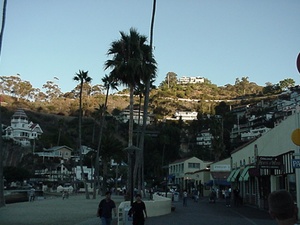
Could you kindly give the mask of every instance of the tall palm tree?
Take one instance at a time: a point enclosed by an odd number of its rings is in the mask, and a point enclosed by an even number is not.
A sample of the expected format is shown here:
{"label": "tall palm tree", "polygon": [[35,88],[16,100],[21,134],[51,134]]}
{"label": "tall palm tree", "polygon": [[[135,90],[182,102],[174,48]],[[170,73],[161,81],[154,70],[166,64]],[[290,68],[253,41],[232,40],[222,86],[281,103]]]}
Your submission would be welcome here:
{"label": "tall palm tree", "polygon": [[[5,206],[4,191],[4,187],[3,168],[3,155],[2,136],[2,126],[0,126],[0,135],[1,133],[0,142],[0,207],[1,207]],[[1,54],[2,47],[2,43],[3,37],[5,24],[6,14],[6,10],[7,0],[4,0],[3,5],[2,23],[0,37],[0,56]],[[0,98],[0,124],[2,124],[1,111],[1,101],[3,101]],[[0,97],[1,98],[1,95]]]}
{"label": "tall palm tree", "polygon": [[[145,91],[144,104],[143,119],[143,123],[140,140],[139,143],[139,148],[142,149],[140,157],[141,165],[141,185],[144,185],[144,143],[146,128],[146,123],[148,115],[149,96],[150,92],[151,80],[155,79],[156,69],[156,63],[154,59],[153,52],[153,39],[154,23],[156,8],[156,0],[153,0],[152,15],[151,21],[150,36],[150,44],[149,48],[150,48],[149,58],[149,62],[147,65],[150,67],[144,72],[147,72],[144,77],[145,87],[146,85]],[[142,190],[145,190],[145,187],[141,187]]]}
{"label": "tall palm tree", "polygon": [[105,120],[105,115],[104,115],[107,109],[107,104],[109,93],[110,88],[118,90],[117,89],[117,83],[112,75],[108,76],[106,75],[102,78],[102,82],[103,82],[106,89],[106,95],[104,104],[99,107],[100,113],[100,127],[99,138],[95,162],[95,171],[94,184],[93,197],[95,200],[96,196],[96,183],[100,184],[99,179],[99,158],[101,145]]}
{"label": "tall palm tree", "polygon": [[79,104],[79,131],[78,129],[79,135],[79,144],[78,142],[79,148],[79,153],[81,172],[81,176],[83,180],[86,194],[86,199],[90,199],[87,185],[87,181],[86,177],[84,173],[83,167],[82,152],[82,142],[81,138],[82,130],[81,125],[82,127],[82,96],[83,84],[86,83],[90,83],[92,79],[92,78],[88,76],[88,71],[82,71],[80,69],[78,74],[77,72],[73,79],[74,80],[78,82],[80,82]]}
{"label": "tall palm tree", "polygon": [[[125,85],[129,87],[130,93],[130,103],[129,108],[130,112],[129,125],[128,136],[129,134],[128,143],[129,147],[133,145],[133,110],[134,98],[133,100],[134,87],[140,83],[141,77],[141,70],[143,62],[143,49],[145,48],[147,39],[146,36],[139,34],[135,28],[131,28],[129,34],[123,33],[125,32],[120,32],[121,36],[120,40],[112,42],[110,47],[108,51],[108,55],[110,55],[114,58],[105,62],[105,69],[112,68],[112,74],[116,79],[120,83]],[[128,182],[128,190],[131,190],[131,182],[132,178],[128,172],[129,177]],[[131,158],[128,153],[128,161],[130,165],[132,165]]]}

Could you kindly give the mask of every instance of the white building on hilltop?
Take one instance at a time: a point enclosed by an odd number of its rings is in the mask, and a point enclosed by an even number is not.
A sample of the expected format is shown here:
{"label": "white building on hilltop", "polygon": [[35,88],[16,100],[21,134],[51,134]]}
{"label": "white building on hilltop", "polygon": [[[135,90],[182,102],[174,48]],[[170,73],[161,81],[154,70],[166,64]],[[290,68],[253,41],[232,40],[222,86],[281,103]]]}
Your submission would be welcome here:
{"label": "white building on hilltop", "polygon": [[174,117],[177,119],[175,120],[179,120],[180,118],[184,121],[198,120],[197,119],[197,117],[198,113],[196,112],[180,111],[176,111],[174,115]]}
{"label": "white building on hilltop", "polygon": [[11,125],[6,127],[4,130],[5,134],[3,135],[3,139],[10,139],[14,141],[15,143],[25,147],[27,146],[31,146],[30,140],[34,140],[39,138],[43,132],[40,126],[28,120],[28,118],[23,109],[18,109],[13,115],[11,119]]}
{"label": "white building on hilltop", "polygon": [[204,83],[205,79],[202,77],[186,77],[184,76],[180,78],[179,79],[177,83],[180,84],[191,84],[200,83]]}

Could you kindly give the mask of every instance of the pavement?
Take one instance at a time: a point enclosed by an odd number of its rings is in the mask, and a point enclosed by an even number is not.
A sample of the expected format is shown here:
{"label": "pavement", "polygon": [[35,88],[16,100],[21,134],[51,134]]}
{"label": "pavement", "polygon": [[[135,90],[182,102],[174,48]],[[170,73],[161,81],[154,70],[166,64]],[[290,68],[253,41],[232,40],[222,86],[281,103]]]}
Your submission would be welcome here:
{"label": "pavement", "polygon": [[[0,208],[0,224],[3,225],[101,225],[100,218],[96,217],[96,213],[99,201],[105,197],[100,196],[95,199],[86,199],[84,195],[72,195],[67,199],[63,200],[59,197],[48,197],[43,200],[37,200],[33,202],[25,202],[8,204],[4,207]],[[209,225],[213,224],[224,225],[276,225],[275,221],[272,220],[266,211],[246,206],[226,208],[224,201],[219,201],[214,204],[209,204],[207,198],[202,198],[197,202],[193,202],[190,198],[187,207],[183,207],[181,200],[172,204],[176,207],[175,211],[163,216],[147,218],[145,225]],[[112,195],[112,199],[118,204],[124,200],[123,196]],[[117,225],[117,219],[114,217],[112,225]]]}

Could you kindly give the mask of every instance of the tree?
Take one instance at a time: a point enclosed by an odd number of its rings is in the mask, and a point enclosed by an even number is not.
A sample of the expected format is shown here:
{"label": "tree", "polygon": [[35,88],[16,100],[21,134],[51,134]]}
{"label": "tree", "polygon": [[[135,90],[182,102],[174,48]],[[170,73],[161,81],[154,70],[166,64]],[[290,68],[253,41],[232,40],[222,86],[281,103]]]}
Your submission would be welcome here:
{"label": "tree", "polygon": [[[131,28],[129,34],[123,33],[125,32],[120,32],[122,39],[112,42],[111,46],[108,51],[108,55],[112,55],[113,59],[105,61],[105,69],[111,68],[112,72],[111,73],[119,83],[123,84],[129,87],[130,93],[130,103],[129,107],[130,113],[129,125],[128,136],[128,145],[129,147],[133,145],[133,106],[134,102],[133,95],[135,86],[140,84],[141,80],[142,73],[145,68],[143,64],[147,62],[144,56],[144,52],[147,47],[146,43],[147,39],[145,35],[141,35],[133,28]],[[128,162],[132,163],[128,153]],[[129,181],[132,179],[129,175]],[[130,184],[132,182],[127,182]],[[131,187],[128,188],[131,190]]]}
{"label": "tree", "polygon": [[294,80],[290,78],[287,78],[279,82],[279,85],[281,89],[287,89],[295,86],[295,82]]}
{"label": "tree", "polygon": [[81,176],[83,180],[86,194],[86,199],[90,199],[87,185],[86,177],[84,173],[83,167],[82,152],[81,134],[82,132],[81,128],[82,124],[82,94],[83,84],[86,83],[90,83],[92,79],[92,78],[88,76],[88,71],[83,71],[79,70],[79,73],[76,73],[76,76],[72,79],[78,82],[80,82],[80,86],[79,103],[79,126],[78,130],[79,136],[78,140],[80,161],[81,172]]}
{"label": "tree", "polygon": [[112,75],[110,76],[105,75],[103,79],[102,77],[102,80],[106,89],[106,92],[105,101],[103,105],[100,105],[99,109],[100,113],[100,128],[98,145],[96,154],[95,169],[95,179],[93,194],[93,198],[96,198],[96,180],[99,185],[99,157],[101,146],[102,139],[104,126],[105,120],[105,113],[107,109],[107,104],[109,93],[110,88],[115,89],[117,89],[117,83]]}
{"label": "tree", "polygon": [[168,72],[166,76],[164,81],[160,84],[160,87],[162,87],[166,86],[168,89],[174,87],[177,83],[177,74],[173,72]]}
{"label": "tree", "polygon": [[50,101],[54,99],[54,98],[58,98],[62,93],[60,89],[57,84],[56,84],[52,81],[48,81],[44,84],[43,84],[42,88],[46,90],[46,92],[47,100]]}
{"label": "tree", "polygon": [[144,62],[144,66],[142,71],[144,72],[143,76],[143,80],[145,84],[145,95],[144,102],[143,121],[142,130],[140,139],[139,144],[140,149],[142,150],[140,155],[139,157],[140,171],[138,187],[139,191],[142,190],[140,189],[145,190],[144,185],[144,144],[146,128],[146,122],[148,118],[148,112],[149,98],[151,85],[153,82],[156,75],[156,69],[157,71],[156,62],[153,55],[153,39],[154,23],[156,8],[156,0],[153,0],[152,15],[151,21],[150,36],[150,45],[148,49],[145,53],[144,55],[146,56]]}

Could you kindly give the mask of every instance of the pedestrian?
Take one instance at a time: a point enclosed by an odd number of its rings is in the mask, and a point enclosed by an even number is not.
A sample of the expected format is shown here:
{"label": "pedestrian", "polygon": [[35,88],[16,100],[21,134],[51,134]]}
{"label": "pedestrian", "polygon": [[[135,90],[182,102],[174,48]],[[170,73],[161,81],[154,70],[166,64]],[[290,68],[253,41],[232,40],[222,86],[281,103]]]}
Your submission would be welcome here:
{"label": "pedestrian", "polygon": [[183,206],[187,206],[187,200],[188,194],[186,190],[184,190],[183,195]]}
{"label": "pedestrian", "polygon": [[142,195],[138,194],[136,196],[136,201],[133,203],[131,208],[128,213],[129,216],[133,216],[133,225],[144,225],[145,221],[145,218],[147,218],[147,213],[145,203],[141,200],[141,196]]}
{"label": "pedestrian", "polygon": [[107,191],[105,195],[105,199],[101,200],[98,206],[97,217],[98,215],[101,219],[102,225],[111,225],[112,217],[112,209],[114,212],[115,218],[117,215],[116,209],[116,205],[115,203],[111,198],[111,192]]}
{"label": "pedestrian", "polygon": [[288,191],[284,190],[276,190],[278,191],[274,191],[269,195],[268,199],[269,209],[269,214],[270,214],[272,218],[276,220],[278,225],[293,225],[297,222],[297,218],[298,210],[296,205],[295,204],[292,196]]}
{"label": "pedestrian", "polygon": [[29,202],[33,202],[35,199],[35,189],[36,188],[32,187],[29,192]]}
{"label": "pedestrian", "polygon": [[226,207],[231,207],[230,201],[231,199],[230,200],[231,196],[231,193],[228,187],[226,187],[224,194],[225,195]]}
{"label": "pedestrian", "polygon": [[237,186],[233,191],[234,203],[234,204],[237,208],[242,202],[239,189],[238,188]]}
{"label": "pedestrian", "polygon": [[153,200],[153,188],[150,188],[149,192],[150,196],[150,200]]}
{"label": "pedestrian", "polygon": [[215,203],[216,201],[216,190],[215,192],[214,188],[212,188],[209,198],[209,203]]}

